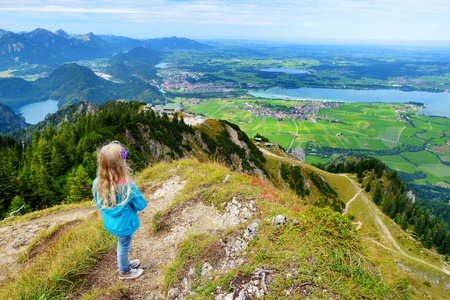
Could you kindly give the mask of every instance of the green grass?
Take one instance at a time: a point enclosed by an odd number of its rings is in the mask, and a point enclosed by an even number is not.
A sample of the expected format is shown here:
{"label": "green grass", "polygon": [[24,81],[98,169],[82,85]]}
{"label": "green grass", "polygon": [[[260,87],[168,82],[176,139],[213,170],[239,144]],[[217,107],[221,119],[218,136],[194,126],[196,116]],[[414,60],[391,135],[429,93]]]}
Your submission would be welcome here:
{"label": "green grass", "polygon": [[[220,286],[223,292],[230,291],[236,281],[244,283],[258,269],[271,270],[274,279],[270,286],[270,291],[266,293],[264,299],[299,299],[303,295],[300,289],[294,289],[288,297],[284,291],[293,286],[301,286],[308,282],[314,289],[313,295],[317,298],[334,297],[359,299],[366,298],[386,298],[393,294],[398,295],[404,293],[397,283],[386,285],[382,280],[381,274],[370,259],[366,258],[367,251],[360,236],[354,229],[349,219],[328,209],[306,206],[303,201],[295,195],[283,193],[257,178],[245,177],[239,187],[251,186],[258,201],[261,214],[258,219],[267,220],[279,214],[300,221],[296,226],[292,223],[278,227],[272,225],[270,221],[259,221],[258,235],[249,244],[245,255],[241,256],[245,262],[241,267],[222,272],[216,272],[209,278],[200,278],[202,263],[209,262],[217,271],[225,257],[225,251],[220,246],[219,239],[227,241],[242,234],[241,229],[230,230],[218,236],[201,235],[188,237],[179,247],[177,258],[168,268],[165,274],[165,289],[179,285],[182,278],[190,268],[196,270],[196,279],[193,284],[193,289],[196,293],[192,299],[214,299],[216,288]],[[237,201],[243,201],[238,196]],[[288,273],[294,276],[288,277]]]}
{"label": "green grass", "polygon": [[399,155],[391,155],[389,156],[373,156],[376,158],[382,161],[390,168],[394,170],[400,171],[413,174],[417,169],[414,165],[409,162]]}
{"label": "green grass", "polygon": [[101,214],[97,213],[88,218],[79,225],[61,235],[54,245],[44,253],[27,263],[27,267],[16,273],[13,277],[12,281],[7,285],[0,288],[0,299],[65,299],[73,297],[75,292],[84,282],[84,277],[102,254],[106,251],[113,248],[115,243],[115,238],[104,229]]}
{"label": "green grass", "polygon": [[406,152],[402,153],[402,155],[412,162],[418,165],[440,165],[440,164],[437,158],[431,153],[427,151],[420,151],[418,152]]}

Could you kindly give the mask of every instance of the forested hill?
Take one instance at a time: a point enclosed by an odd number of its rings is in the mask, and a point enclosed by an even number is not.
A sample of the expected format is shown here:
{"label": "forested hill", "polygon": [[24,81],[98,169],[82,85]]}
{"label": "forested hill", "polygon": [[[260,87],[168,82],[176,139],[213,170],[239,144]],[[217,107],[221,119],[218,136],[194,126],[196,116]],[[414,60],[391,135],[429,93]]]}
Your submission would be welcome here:
{"label": "forested hill", "polygon": [[14,112],[12,108],[6,105],[0,104],[0,134],[5,134],[18,128],[23,128],[27,126],[29,125],[19,116]]}
{"label": "forested hill", "polygon": [[[285,188],[290,187],[300,195],[313,199],[313,203],[320,206],[330,206],[337,211],[342,212],[345,205],[334,188],[313,170],[283,164],[282,173],[283,179],[279,178],[279,162],[269,162],[260,150],[237,125],[221,120],[210,119],[199,125],[192,127],[186,124],[183,117],[169,119],[167,115],[159,116],[150,111],[143,112],[144,102],[133,102],[111,101],[98,106],[84,102],[71,105],[48,117],[43,121],[28,128],[15,131],[13,135],[16,139],[3,137],[0,146],[0,217],[4,217],[7,212],[17,209],[24,204],[29,211],[65,202],[75,202],[91,196],[91,184],[96,175],[96,158],[98,148],[108,142],[118,140],[125,146],[132,169],[137,172],[149,164],[163,160],[175,160],[183,158],[195,158],[201,161],[217,160],[231,168],[243,173],[252,174],[272,180],[275,185]],[[287,156],[280,148],[279,152]]]}
{"label": "forested hill", "polygon": [[[220,156],[229,166],[244,172],[261,174],[266,172],[263,165],[264,156],[238,127],[225,121],[212,120],[195,129],[185,124],[182,117],[170,120],[165,114],[161,117],[150,111],[144,113],[142,109],[145,103],[111,101],[97,107],[85,103],[73,105],[35,126],[14,133],[18,140],[7,137],[1,137],[0,146],[0,217],[4,217],[8,211],[14,210],[25,204],[29,211],[65,202],[75,202],[91,195],[91,184],[96,175],[96,157],[98,147],[110,141],[118,140],[125,146],[133,169],[137,171],[150,163],[166,159],[178,159],[184,157],[196,157],[200,159],[213,159],[220,150]],[[22,143],[32,129],[40,130],[33,133],[31,141],[22,148]],[[237,136],[237,141],[233,142],[229,132]],[[70,123],[76,117],[76,123]]]}
{"label": "forested hill", "polygon": [[125,83],[118,83],[100,78],[91,69],[74,63],[62,65],[55,70],[47,77],[39,79],[34,82],[28,82],[19,78],[14,78],[0,79],[0,103],[11,105],[21,105],[43,100],[51,99],[58,100],[59,107],[65,106],[80,101],[86,101],[99,104],[112,100],[116,100],[120,99],[142,101],[149,103],[159,104],[163,103],[165,99],[161,92],[154,86],[141,79],[129,75]]}

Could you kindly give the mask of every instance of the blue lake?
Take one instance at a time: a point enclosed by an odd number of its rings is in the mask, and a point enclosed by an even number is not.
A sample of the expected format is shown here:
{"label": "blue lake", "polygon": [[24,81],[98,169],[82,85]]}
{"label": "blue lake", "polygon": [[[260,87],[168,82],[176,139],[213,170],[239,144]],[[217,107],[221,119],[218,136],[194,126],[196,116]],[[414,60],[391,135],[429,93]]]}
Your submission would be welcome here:
{"label": "blue lake", "polygon": [[258,71],[269,72],[281,73],[290,74],[310,74],[310,72],[306,70],[300,69],[294,69],[276,68],[263,68],[265,69],[261,69]]}
{"label": "blue lake", "polygon": [[450,117],[450,93],[436,93],[416,91],[406,92],[399,90],[363,90],[341,89],[309,88],[289,89],[272,88],[264,90],[258,90],[249,92],[250,95],[257,97],[272,99],[297,100],[308,100],[331,101],[362,103],[376,102],[395,103],[399,103],[418,102],[426,104],[418,114]]}
{"label": "blue lake", "polygon": [[31,124],[35,124],[43,120],[47,114],[51,114],[56,112],[58,108],[58,101],[54,100],[46,100],[48,101],[37,102],[19,107],[15,109],[17,114],[18,113],[22,114],[25,118],[26,122]]}

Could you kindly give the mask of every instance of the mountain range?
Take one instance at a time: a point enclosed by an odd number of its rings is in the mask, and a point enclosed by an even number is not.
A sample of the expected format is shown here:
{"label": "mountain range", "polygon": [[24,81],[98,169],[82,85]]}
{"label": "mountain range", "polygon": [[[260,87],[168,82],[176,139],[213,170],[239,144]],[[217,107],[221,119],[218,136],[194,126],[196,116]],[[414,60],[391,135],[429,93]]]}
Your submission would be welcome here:
{"label": "mountain range", "polygon": [[66,62],[81,60],[89,60],[99,58],[110,58],[116,53],[123,51],[127,51],[137,47],[149,47],[156,50],[166,51],[175,50],[201,50],[211,48],[211,46],[207,45],[185,38],[170,37],[166,38],[150,39],[141,40],[111,35],[97,35],[90,33],[83,35],[69,35],[64,30],[60,29],[54,32],[42,28],[38,28],[30,32],[16,33],[0,29],[0,69],[6,69],[10,67],[25,63],[32,64],[60,64]]}

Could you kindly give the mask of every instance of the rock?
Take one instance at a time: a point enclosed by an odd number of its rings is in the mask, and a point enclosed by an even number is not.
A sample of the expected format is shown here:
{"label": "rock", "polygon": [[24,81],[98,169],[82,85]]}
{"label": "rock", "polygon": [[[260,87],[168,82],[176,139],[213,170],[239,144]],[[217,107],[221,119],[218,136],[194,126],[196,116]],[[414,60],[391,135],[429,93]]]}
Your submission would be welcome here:
{"label": "rock", "polygon": [[191,268],[188,273],[188,276],[195,276],[195,269],[193,268]]}
{"label": "rock", "polygon": [[293,149],[292,147],[291,155],[297,159],[303,162],[305,162],[305,157],[306,157],[304,149],[303,149],[300,147],[294,147]]}
{"label": "rock", "polygon": [[156,267],[157,266],[157,262],[153,260],[151,261],[146,262],[141,265],[141,268],[145,270],[146,269],[152,269]]}
{"label": "rock", "polygon": [[180,294],[180,290],[177,288],[171,288],[168,293],[168,297],[171,298],[175,298],[179,296]]}
{"label": "rock", "polygon": [[224,295],[222,294],[220,294],[216,296],[215,299],[216,300],[223,300],[224,299]]}
{"label": "rock", "polygon": [[240,258],[236,260],[235,263],[236,267],[239,267],[243,265],[245,261],[243,260],[245,259]]}
{"label": "rock", "polygon": [[299,223],[300,222],[296,219],[295,219],[292,221],[294,225],[298,225]]}
{"label": "rock", "polygon": [[224,299],[225,300],[233,300],[234,298],[234,292],[227,294]]}
{"label": "rock", "polygon": [[186,278],[188,277],[184,277],[183,281],[182,281],[184,286],[184,290],[186,291],[190,291],[191,287],[191,285],[188,279]]}
{"label": "rock", "polygon": [[225,177],[225,180],[224,178],[223,183],[225,183],[229,180],[230,176],[228,173]]}
{"label": "rock", "polygon": [[255,221],[247,227],[244,233],[244,239],[251,240],[253,239],[253,237],[257,232],[259,225],[256,221]]}
{"label": "rock", "polygon": [[250,212],[249,213],[245,213],[243,216],[244,219],[248,219],[252,217],[253,214]]}
{"label": "rock", "polygon": [[207,262],[205,262],[202,267],[201,277],[204,278],[210,276],[213,270],[213,267]]}
{"label": "rock", "polygon": [[20,238],[15,241],[12,245],[13,248],[16,249],[21,247],[27,244],[28,238],[24,237],[22,238]]}
{"label": "rock", "polygon": [[272,219],[272,223],[276,225],[282,225],[286,223],[287,222],[287,218],[281,215],[279,215],[277,216]]}
{"label": "rock", "polygon": [[234,299],[236,300],[244,300],[246,299],[245,295],[245,291],[244,290],[240,290],[242,291],[240,292],[237,298]]}

